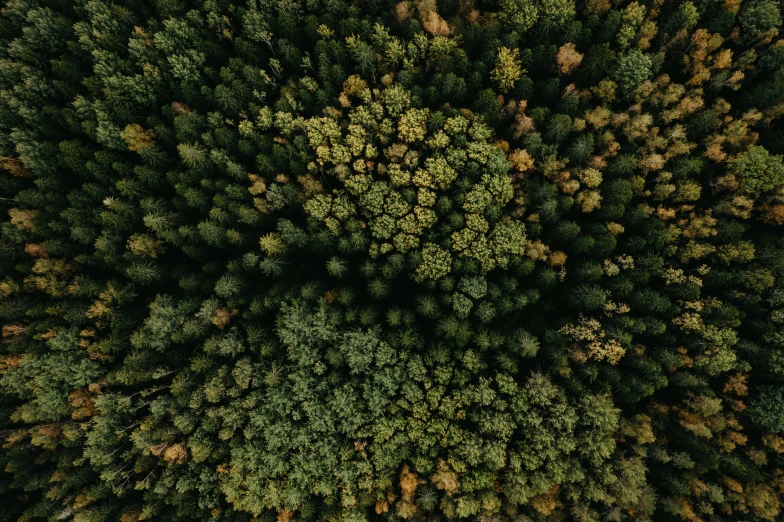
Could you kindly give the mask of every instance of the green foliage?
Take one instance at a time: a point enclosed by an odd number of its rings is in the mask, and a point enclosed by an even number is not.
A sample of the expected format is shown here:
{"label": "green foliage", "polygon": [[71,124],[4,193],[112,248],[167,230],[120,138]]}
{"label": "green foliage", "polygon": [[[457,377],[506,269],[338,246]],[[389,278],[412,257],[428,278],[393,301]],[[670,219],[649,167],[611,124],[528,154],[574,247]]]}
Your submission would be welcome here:
{"label": "green foliage", "polygon": [[729,162],[731,172],[737,176],[743,190],[747,193],[755,196],[761,193],[774,190],[784,185],[784,163],[781,156],[771,156],[765,148],[760,146],[752,146],[749,150],[738,156]]}
{"label": "green foliage", "polygon": [[539,12],[536,3],[529,0],[502,0],[500,3],[502,20],[520,34],[524,34],[532,28],[537,21]]}
{"label": "green foliage", "polygon": [[554,29],[561,29],[575,17],[575,2],[572,0],[543,0],[538,4],[540,17],[542,22],[546,27]]}
{"label": "green foliage", "polygon": [[784,392],[780,387],[768,385],[760,388],[756,398],[752,402],[748,410],[748,413],[753,422],[763,430],[779,434],[784,433]]}
{"label": "green foliage", "polygon": [[753,41],[758,39],[763,36],[774,36],[778,33],[778,29],[781,25],[781,15],[779,3],[769,0],[753,0],[744,5],[739,17],[739,23],[744,32],[743,35],[745,41]]}
{"label": "green foliage", "polygon": [[653,61],[651,57],[637,50],[633,50],[619,55],[613,74],[625,92],[629,92],[633,90],[643,82],[651,77]]}
{"label": "green foliage", "polygon": [[781,3],[774,0],[628,2],[553,0],[355,2],[245,0],[238,2],[9,0],[0,7],[0,465],[0,520],[143,521],[581,520],[780,520],[784,511],[784,333],[784,171]]}
{"label": "green foliage", "polygon": [[420,261],[415,274],[415,278],[421,282],[428,279],[437,280],[445,276],[450,273],[451,265],[451,255],[437,245],[431,243],[427,243],[423,245]]}

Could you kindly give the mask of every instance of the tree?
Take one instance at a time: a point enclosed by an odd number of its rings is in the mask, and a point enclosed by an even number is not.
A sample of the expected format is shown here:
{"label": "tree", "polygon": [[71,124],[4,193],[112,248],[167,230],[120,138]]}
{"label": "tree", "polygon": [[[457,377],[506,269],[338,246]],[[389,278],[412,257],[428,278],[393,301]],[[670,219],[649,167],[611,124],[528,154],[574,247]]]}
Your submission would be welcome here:
{"label": "tree", "polygon": [[570,0],[541,0],[538,5],[541,22],[548,27],[557,30],[562,28],[575,17],[575,3]]}
{"label": "tree", "polygon": [[780,387],[772,385],[767,385],[760,388],[756,398],[751,403],[748,410],[748,414],[755,424],[767,432],[780,434],[784,432],[784,392]]}
{"label": "tree", "polygon": [[536,4],[529,0],[503,0],[500,4],[502,20],[519,33],[523,34],[530,30],[537,21],[539,12]]}
{"label": "tree", "polygon": [[758,195],[763,192],[772,191],[784,184],[784,164],[781,156],[771,156],[765,148],[760,146],[753,146],[747,151],[738,155],[728,162],[730,170],[737,177],[744,192],[751,195]]}
{"label": "tree", "polygon": [[415,277],[420,280],[424,280],[429,279],[436,280],[445,276],[450,272],[451,264],[451,258],[448,252],[445,251],[436,245],[431,243],[427,243],[422,246],[421,260],[417,269]]}
{"label": "tree", "polygon": [[636,88],[643,82],[651,77],[653,62],[649,56],[636,50],[632,50],[619,55],[614,71],[614,76],[624,91],[628,93],[632,91]]}
{"label": "tree", "polygon": [[778,28],[781,24],[781,15],[779,7],[776,2],[768,0],[754,0],[744,5],[738,18],[740,25],[744,32],[743,37],[745,41],[750,42],[767,36],[771,37],[778,34]]}
{"label": "tree", "polygon": [[524,72],[519,59],[519,49],[513,49],[511,50],[505,47],[501,47],[496,58],[496,65],[491,74],[492,78],[496,83],[501,92],[506,92],[512,89],[517,81],[521,78]]}
{"label": "tree", "polygon": [[556,59],[562,73],[567,74],[571,73],[582,61],[584,55],[576,51],[575,45],[572,43],[566,43],[558,51]]}

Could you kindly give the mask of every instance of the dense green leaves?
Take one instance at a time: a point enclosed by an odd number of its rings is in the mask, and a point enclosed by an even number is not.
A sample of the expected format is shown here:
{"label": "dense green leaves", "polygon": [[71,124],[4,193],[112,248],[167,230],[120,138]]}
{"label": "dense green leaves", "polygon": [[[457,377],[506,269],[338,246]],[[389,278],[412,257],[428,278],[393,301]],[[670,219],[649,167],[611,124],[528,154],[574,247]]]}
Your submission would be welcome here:
{"label": "dense green leaves", "polygon": [[341,1],[9,0],[0,9],[0,499],[0,518],[19,521],[368,520],[779,520],[784,499],[784,284],[784,174],[781,4],[773,0],[628,2],[553,0],[350,2]]}

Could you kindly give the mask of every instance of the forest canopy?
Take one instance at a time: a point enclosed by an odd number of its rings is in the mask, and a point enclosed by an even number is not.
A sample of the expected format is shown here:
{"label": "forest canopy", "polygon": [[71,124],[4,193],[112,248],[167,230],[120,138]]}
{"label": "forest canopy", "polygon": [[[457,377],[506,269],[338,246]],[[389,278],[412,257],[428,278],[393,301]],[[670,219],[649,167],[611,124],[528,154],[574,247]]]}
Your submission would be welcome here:
{"label": "forest canopy", "polygon": [[784,41],[780,0],[5,0],[0,15],[0,522],[277,521],[689,521],[781,520],[784,513]]}

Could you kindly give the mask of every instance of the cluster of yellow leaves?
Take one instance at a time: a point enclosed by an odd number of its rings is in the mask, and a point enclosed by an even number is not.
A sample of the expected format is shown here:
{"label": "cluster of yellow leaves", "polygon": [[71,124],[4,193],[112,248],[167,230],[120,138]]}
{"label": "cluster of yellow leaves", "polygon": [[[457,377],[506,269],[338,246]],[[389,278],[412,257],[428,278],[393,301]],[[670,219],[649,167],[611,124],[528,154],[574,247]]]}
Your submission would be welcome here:
{"label": "cluster of yellow leaves", "polygon": [[588,357],[599,361],[606,360],[611,364],[617,364],[626,351],[616,339],[608,338],[599,321],[592,318],[587,318],[581,315],[578,324],[570,323],[561,328],[558,332],[567,336],[573,341],[586,344]]}
{"label": "cluster of yellow leaves", "polygon": [[495,68],[491,71],[491,77],[496,83],[502,92],[506,92],[512,89],[517,81],[521,79],[524,72],[519,57],[519,49],[510,49],[506,47],[501,47],[497,55]]}

